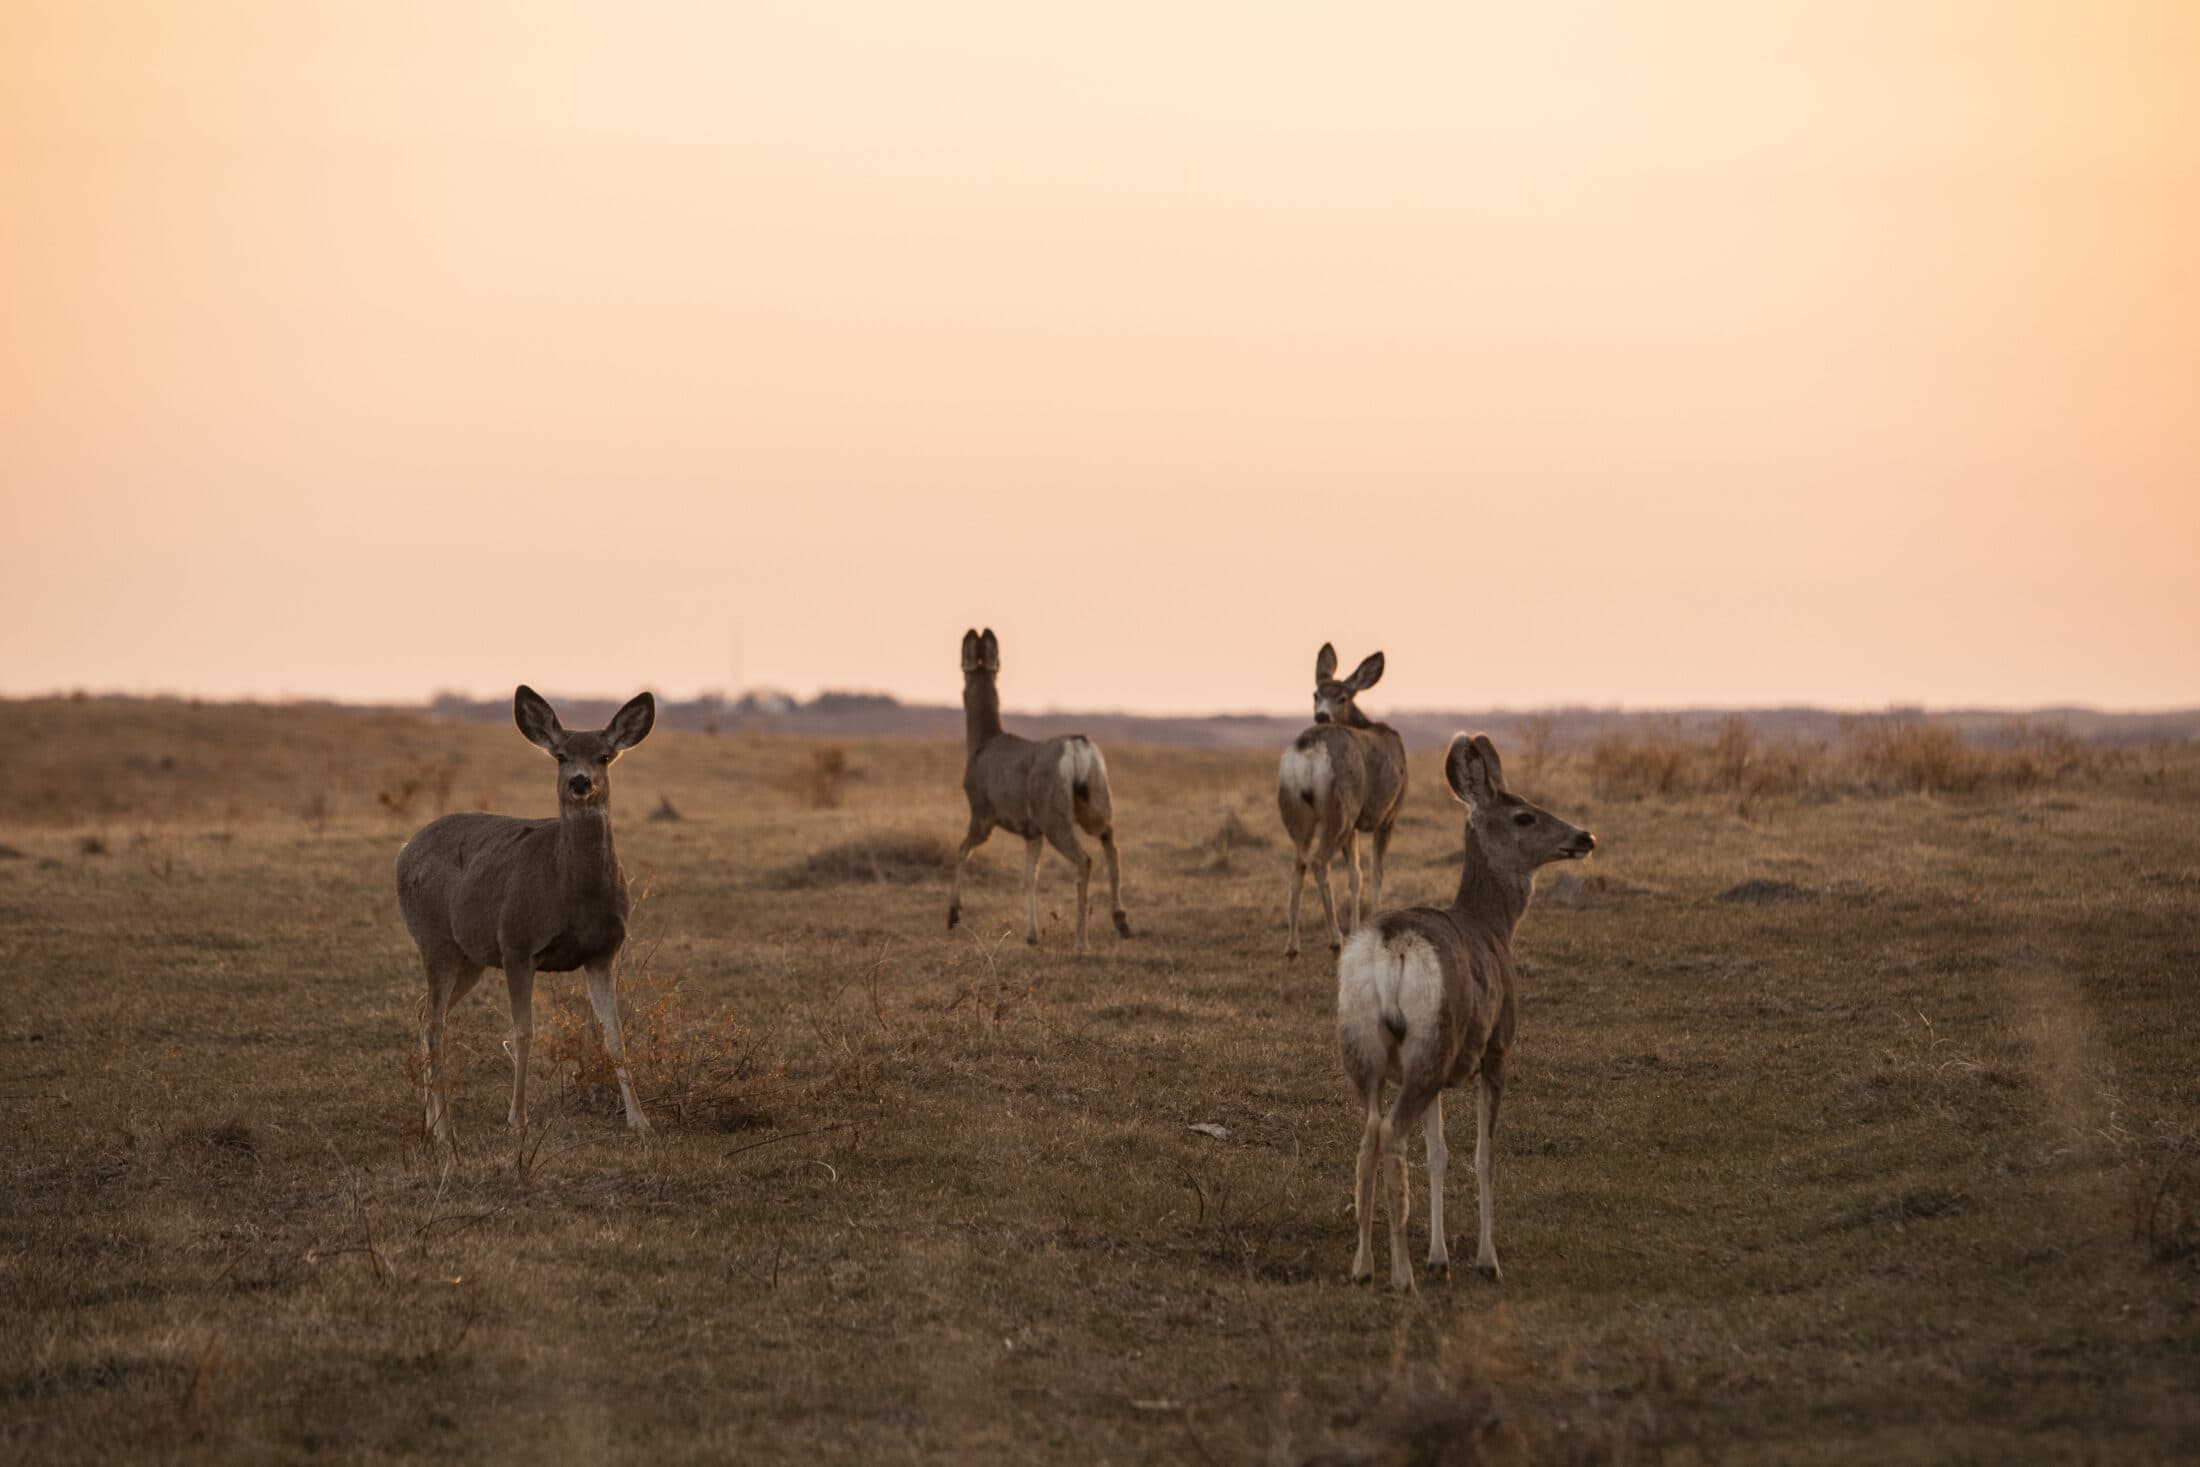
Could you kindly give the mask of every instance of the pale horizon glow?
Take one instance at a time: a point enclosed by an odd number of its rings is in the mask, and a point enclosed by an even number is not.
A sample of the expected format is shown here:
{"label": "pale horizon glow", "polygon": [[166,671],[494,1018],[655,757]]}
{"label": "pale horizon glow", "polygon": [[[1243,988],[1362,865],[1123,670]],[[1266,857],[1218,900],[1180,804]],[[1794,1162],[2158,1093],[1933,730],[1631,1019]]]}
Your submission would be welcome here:
{"label": "pale horizon glow", "polygon": [[2165,708],[2200,702],[2200,8],[2177,0],[2015,0],[1347,5],[376,4],[0,2],[0,620],[0,696],[79,689],[416,703],[436,693],[865,689],[952,703],[963,628],[997,629],[1008,708],[1289,711],[1305,705],[1316,647],[1388,654],[1379,709],[1814,705]]}

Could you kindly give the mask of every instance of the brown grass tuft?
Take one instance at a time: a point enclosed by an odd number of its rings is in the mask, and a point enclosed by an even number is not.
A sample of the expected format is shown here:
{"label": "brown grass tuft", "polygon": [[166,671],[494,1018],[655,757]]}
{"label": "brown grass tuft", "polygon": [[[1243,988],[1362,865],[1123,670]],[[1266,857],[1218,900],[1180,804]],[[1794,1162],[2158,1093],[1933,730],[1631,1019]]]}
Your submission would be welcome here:
{"label": "brown grass tuft", "polygon": [[1191,868],[1196,874],[1227,875],[1239,869],[1237,857],[1240,853],[1267,849],[1271,844],[1269,839],[1252,831],[1240,819],[1235,811],[1226,811],[1213,831],[1192,848]]}
{"label": "brown grass tuft", "polygon": [[[630,1076],[646,1113],[654,1125],[725,1131],[765,1124],[770,1118],[765,1107],[784,1081],[782,1067],[769,1057],[730,1007],[711,1005],[670,975],[658,972],[648,953],[627,968],[619,985],[620,1024]],[[617,1080],[583,983],[564,984],[537,1025],[534,1051],[556,1085],[594,1109],[617,1113],[622,1109]]]}

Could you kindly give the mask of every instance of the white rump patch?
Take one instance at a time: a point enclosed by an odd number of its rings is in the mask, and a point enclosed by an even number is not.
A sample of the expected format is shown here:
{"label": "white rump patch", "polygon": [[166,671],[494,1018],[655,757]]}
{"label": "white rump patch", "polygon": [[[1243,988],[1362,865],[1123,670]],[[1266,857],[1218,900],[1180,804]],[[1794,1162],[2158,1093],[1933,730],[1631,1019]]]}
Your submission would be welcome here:
{"label": "white rump patch", "polygon": [[1279,786],[1293,798],[1305,802],[1305,797],[1311,793],[1311,806],[1318,808],[1327,802],[1333,781],[1333,772],[1326,742],[1318,742],[1310,749],[1302,750],[1295,745],[1285,748],[1279,768]]}

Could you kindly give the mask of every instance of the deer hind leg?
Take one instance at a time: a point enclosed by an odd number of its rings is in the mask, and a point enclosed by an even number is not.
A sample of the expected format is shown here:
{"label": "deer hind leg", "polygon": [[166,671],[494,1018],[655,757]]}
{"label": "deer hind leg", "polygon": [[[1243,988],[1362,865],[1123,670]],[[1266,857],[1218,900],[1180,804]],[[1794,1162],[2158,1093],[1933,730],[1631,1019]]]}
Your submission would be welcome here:
{"label": "deer hind leg", "polygon": [[1494,1244],[1492,1167],[1494,1151],[1494,1133],[1503,1084],[1485,1071],[1477,1080],[1477,1128],[1475,1163],[1478,1198],[1479,1241],[1476,1268],[1486,1277],[1494,1281],[1502,1280],[1502,1272]]}
{"label": "deer hind leg", "polygon": [[1111,917],[1119,938],[1126,939],[1132,936],[1123,904],[1121,889],[1120,857],[1112,826],[1106,826],[1097,834],[1106,862],[1111,904]]}
{"label": "deer hind leg", "polygon": [[1382,911],[1382,893],[1387,852],[1393,833],[1393,826],[1385,824],[1372,833],[1372,889],[1368,909],[1371,914]]}
{"label": "deer hind leg", "polygon": [[958,850],[953,876],[950,905],[947,918],[947,926],[951,930],[958,925],[961,911],[961,897],[965,867],[970,853],[985,842],[992,829],[973,818],[968,831]]}
{"label": "deer hind leg", "polygon": [[1347,863],[1347,877],[1350,902],[1350,922],[1343,930],[1347,933],[1356,930],[1360,924],[1361,908],[1361,871],[1356,831],[1348,828],[1344,834],[1340,849]]}
{"label": "deer hind leg", "polygon": [[513,1064],[513,1087],[507,1125],[524,1134],[526,1110],[526,1089],[532,1028],[532,993],[535,974],[530,960],[520,959],[507,964],[506,983],[511,1016],[511,1052]]}
{"label": "deer hind leg", "polygon": [[1343,935],[1340,929],[1335,898],[1331,883],[1330,866],[1337,852],[1337,847],[1321,842],[1314,851],[1311,866],[1329,930],[1329,944],[1332,952],[1341,951]]}
{"label": "deer hind leg", "polygon": [[425,1133],[434,1142],[445,1147],[455,1147],[455,1134],[451,1115],[445,1059],[445,1042],[448,1014],[453,1004],[478,981],[480,970],[470,968],[461,955],[453,954],[423,955],[427,991],[424,1007],[422,1039],[422,1095]]}
{"label": "deer hind leg", "polygon": [[1093,862],[1077,839],[1074,826],[1065,826],[1049,833],[1048,839],[1069,862],[1077,875],[1076,952],[1082,957],[1090,954],[1088,935],[1089,891]]}
{"label": "deer hind leg", "polygon": [[1402,1085],[1381,1127],[1381,1161],[1389,1209],[1391,1288],[1405,1293],[1414,1289],[1414,1275],[1407,1254],[1407,1226],[1410,1210],[1410,1185],[1405,1151],[1408,1135],[1435,1098],[1433,1093],[1418,1089],[1409,1082]]}
{"label": "deer hind leg", "polygon": [[1356,1161],[1354,1199],[1357,1246],[1349,1278],[1356,1283],[1365,1283],[1373,1277],[1372,1242],[1376,1174],[1380,1164],[1382,1120],[1380,1104],[1380,1081],[1373,1091],[1364,1096],[1363,1134]]}
{"label": "deer hind leg", "polygon": [[1035,947],[1039,940],[1036,900],[1037,871],[1043,846],[1042,838],[1038,836],[1026,837],[1025,870],[1024,884],[1026,899],[1025,941]]}
{"label": "deer hind leg", "polygon": [[612,1062],[624,1105],[627,1124],[633,1131],[645,1137],[653,1134],[653,1129],[643,1113],[633,1087],[621,1040],[611,960],[605,960],[588,965],[586,978],[591,1004],[599,1023],[606,1052]]}
{"label": "deer hind leg", "polygon": [[1289,900],[1288,915],[1289,932],[1285,957],[1295,959],[1299,954],[1299,931],[1301,898],[1309,866],[1307,852],[1303,849],[1294,847],[1294,873]]}
{"label": "deer hind leg", "polygon": [[1442,1098],[1441,1093],[1430,1102],[1423,1124],[1426,1147],[1428,1182],[1430,1199],[1429,1214],[1430,1241],[1427,1262],[1431,1274],[1448,1275],[1450,1264],[1444,1214],[1444,1197],[1448,1158],[1448,1149],[1445,1138]]}

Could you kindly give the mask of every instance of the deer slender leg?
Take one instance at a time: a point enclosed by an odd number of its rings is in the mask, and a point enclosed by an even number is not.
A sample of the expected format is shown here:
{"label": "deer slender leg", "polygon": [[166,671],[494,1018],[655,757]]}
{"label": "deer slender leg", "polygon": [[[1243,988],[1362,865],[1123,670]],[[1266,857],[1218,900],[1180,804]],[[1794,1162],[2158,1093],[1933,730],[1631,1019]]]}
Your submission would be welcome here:
{"label": "deer slender leg", "polygon": [[1406,1147],[1412,1127],[1420,1123],[1426,1108],[1435,1100],[1435,1094],[1403,1083],[1382,1128],[1382,1166],[1390,1206],[1389,1214],[1391,1286],[1398,1291],[1412,1291],[1415,1279],[1407,1253],[1407,1225],[1410,1212],[1410,1191]]}
{"label": "deer slender leg", "polygon": [[1049,834],[1048,839],[1068,860],[1076,874],[1077,888],[1076,950],[1080,956],[1090,955],[1088,936],[1089,890],[1093,861],[1078,841],[1073,827],[1065,827]]}
{"label": "deer slender leg", "polygon": [[1428,1180],[1430,1199],[1429,1217],[1430,1237],[1428,1267],[1432,1273],[1449,1274],[1448,1242],[1444,1218],[1444,1198],[1448,1151],[1445,1137],[1442,1098],[1440,1093],[1427,1108],[1423,1124],[1426,1147]]}
{"label": "deer slender leg", "polygon": [[1354,1283],[1366,1283],[1372,1276],[1372,1240],[1376,1173],[1380,1164],[1382,1121],[1378,1083],[1376,1092],[1364,1097],[1365,1112],[1362,1139],[1356,1162],[1354,1202],[1357,1234],[1357,1246],[1350,1276]]}
{"label": "deer slender leg", "polygon": [[643,1113],[633,1087],[621,1040],[611,960],[605,959],[587,967],[586,978],[591,1004],[599,1023],[606,1052],[612,1062],[624,1105],[627,1123],[631,1129],[643,1136],[653,1135],[653,1129]]}
{"label": "deer slender leg", "polygon": [[1308,863],[1304,850],[1295,851],[1294,872],[1289,902],[1289,932],[1285,957],[1296,958],[1299,954],[1299,930],[1301,897],[1308,870]]}
{"label": "deer slender leg", "polygon": [[1121,889],[1120,857],[1112,826],[1103,829],[1098,836],[1106,861],[1110,895],[1112,920],[1120,938],[1126,939],[1132,936],[1123,904]]}
{"label": "deer slender leg", "polygon": [[1493,1280],[1501,1280],[1502,1272],[1494,1244],[1492,1167],[1494,1150],[1494,1132],[1502,1091],[1501,1085],[1485,1073],[1478,1077],[1475,1164],[1478,1198],[1479,1241],[1476,1265],[1480,1273]]}
{"label": "deer slender leg", "polygon": [[1368,910],[1372,915],[1382,910],[1382,893],[1387,852],[1394,828],[1387,824],[1374,831],[1372,839],[1372,890]]}
{"label": "deer slender leg", "polygon": [[1317,890],[1322,900],[1323,909],[1330,936],[1329,944],[1332,952],[1341,951],[1342,939],[1335,899],[1331,883],[1330,868],[1335,852],[1333,848],[1328,850],[1316,849],[1312,867]]}
{"label": "deer slender leg", "polygon": [[1344,835],[1341,849],[1347,863],[1347,875],[1350,903],[1350,923],[1344,930],[1348,934],[1359,929],[1361,914],[1361,871],[1356,831],[1348,829]]}
{"label": "deer slender leg", "polygon": [[1042,839],[1037,836],[1027,837],[1026,848],[1025,891],[1026,895],[1026,926],[1025,935],[1027,943],[1035,946],[1038,942],[1038,932],[1036,902],[1036,887],[1037,871],[1042,848]]}
{"label": "deer slender leg", "polygon": [[970,853],[985,842],[991,831],[991,826],[982,824],[973,818],[968,831],[958,850],[953,877],[950,906],[946,924],[950,930],[958,925],[961,906],[961,896],[965,867]]}
{"label": "deer slender leg", "polygon": [[423,958],[427,984],[422,1039],[424,1130],[435,1143],[448,1147],[455,1144],[445,1063],[445,1039],[449,1009],[479,978],[479,970],[469,972],[463,958],[443,955]]}
{"label": "deer slender leg", "polygon": [[511,1046],[513,1065],[513,1089],[507,1125],[524,1133],[526,1110],[526,1089],[532,1028],[532,996],[534,973],[531,961],[523,957],[507,964],[506,983],[511,1016]]}

